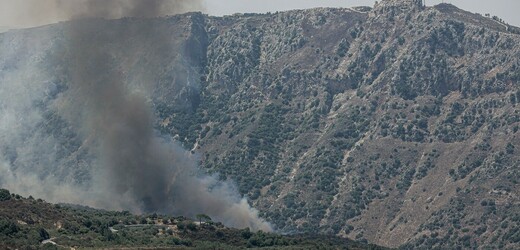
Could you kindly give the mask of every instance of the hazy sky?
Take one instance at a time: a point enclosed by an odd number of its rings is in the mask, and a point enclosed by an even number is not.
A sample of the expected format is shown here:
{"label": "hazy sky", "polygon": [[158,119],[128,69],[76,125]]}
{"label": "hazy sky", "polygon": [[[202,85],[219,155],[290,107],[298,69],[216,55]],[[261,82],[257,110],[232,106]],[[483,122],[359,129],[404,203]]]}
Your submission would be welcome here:
{"label": "hazy sky", "polygon": [[[316,7],[348,7],[364,5],[369,6],[373,6],[375,0],[202,0],[206,7],[204,11],[212,15],[221,15],[246,12],[250,13],[257,12],[280,11],[294,9],[300,9]],[[22,27],[38,25],[55,22],[60,19],[60,13],[44,11],[39,10],[39,7],[34,8],[35,4],[41,5],[50,0],[0,0],[0,27]],[[496,15],[513,25],[520,26],[520,16],[516,13],[520,8],[520,0],[444,0],[444,2],[451,3],[463,9],[484,14],[489,13],[492,15]],[[426,5],[434,5],[442,2],[442,0],[426,0]],[[28,11],[32,6],[32,11]],[[31,17],[29,20],[27,16]]]}

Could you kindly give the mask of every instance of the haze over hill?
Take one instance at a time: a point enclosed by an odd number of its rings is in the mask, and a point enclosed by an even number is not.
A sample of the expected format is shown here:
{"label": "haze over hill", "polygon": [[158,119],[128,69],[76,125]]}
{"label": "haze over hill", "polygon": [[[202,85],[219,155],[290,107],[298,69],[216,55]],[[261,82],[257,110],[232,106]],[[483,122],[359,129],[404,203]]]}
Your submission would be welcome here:
{"label": "haze over hill", "polygon": [[[128,18],[110,21],[95,19],[81,21],[99,28],[99,32],[93,33],[100,50],[109,53],[111,60],[110,72],[118,74],[132,92],[144,95],[156,118],[153,126],[165,137],[173,137],[199,157],[204,170],[221,174],[220,179],[237,181],[238,191],[247,197],[260,214],[283,232],[308,232],[333,234],[393,247],[422,248],[480,247],[517,248],[520,242],[519,173],[519,137],[520,115],[517,107],[520,100],[520,30],[495,19],[467,12],[448,4],[426,7],[416,0],[384,0],[373,8],[341,9],[324,8],[268,14],[251,14],[215,17],[192,13],[164,18]],[[1,113],[4,118],[0,127],[2,170],[12,174],[0,177],[1,184],[20,194],[42,191],[36,195],[53,200],[71,196],[61,194],[64,186],[91,188],[96,160],[89,137],[82,137],[80,129],[64,117],[60,110],[70,87],[70,53],[65,32],[70,22],[55,25],[0,34]],[[142,36],[137,28],[148,24],[146,43],[136,43]],[[166,47],[154,47],[154,37],[168,37]],[[23,186],[35,182],[43,186]],[[58,186],[44,185],[51,180]]]}
{"label": "haze over hill", "polygon": [[[51,6],[41,5],[47,11],[55,11],[72,20],[63,26],[61,45],[51,52],[68,65],[60,75],[66,83],[53,81],[53,100],[15,100],[16,104],[8,106],[4,111],[4,117],[8,118],[3,125],[9,131],[4,131],[4,145],[7,157],[15,162],[6,162],[7,174],[2,177],[2,185],[29,193],[41,186],[51,187],[42,194],[56,201],[73,202],[114,209],[124,209],[141,213],[161,212],[167,214],[179,214],[192,217],[201,213],[207,214],[231,226],[256,230],[272,231],[271,224],[258,217],[258,211],[249,206],[246,199],[238,194],[232,183],[217,180],[215,176],[206,175],[198,170],[195,161],[171,139],[157,135],[153,125],[155,117],[145,95],[117,70],[113,70],[113,58],[110,50],[103,47],[104,40],[125,29],[99,30],[99,17],[121,17],[154,18],[169,10],[182,12],[198,1],[176,2],[160,0],[112,0],[80,0],[71,2],[53,1]],[[91,161],[86,171],[89,176],[88,185],[77,185],[82,179],[64,183],[62,177],[54,178],[55,172],[46,170],[44,164],[59,165],[58,161],[45,162],[43,158],[50,155],[40,155],[41,142],[26,141],[23,135],[27,131],[18,131],[14,136],[11,130],[17,122],[8,119],[14,117],[25,119],[24,124],[39,123],[39,108],[47,104],[52,105],[52,111],[46,109],[44,113],[66,124],[74,138],[62,143],[72,147],[78,146],[90,155],[80,159]],[[122,47],[122,54],[133,45],[142,46],[151,44],[149,52],[158,60],[158,53],[173,54],[180,50],[171,44],[168,34],[161,26],[152,21],[131,26],[133,36],[127,47]],[[154,80],[150,72],[141,72],[138,77],[141,91],[148,91]],[[53,76],[56,72],[52,64],[45,61],[46,71],[36,73],[35,78],[45,73]],[[17,88],[20,82],[9,78],[5,80],[5,89]],[[33,134],[48,139],[48,147],[60,147],[59,143],[47,138],[48,134]],[[25,101],[41,102],[34,106],[23,106]],[[153,37],[146,34],[150,29],[157,29]],[[41,95],[49,94],[31,90],[25,92]],[[30,117],[22,109],[38,114]],[[79,145],[74,145],[72,139],[82,141]],[[59,153],[51,149],[51,158]],[[32,151],[18,154],[21,149]],[[11,56],[20,56],[16,50]],[[66,164],[67,168],[78,166]],[[21,77],[27,77],[26,71]],[[26,169],[17,169],[20,165]]]}

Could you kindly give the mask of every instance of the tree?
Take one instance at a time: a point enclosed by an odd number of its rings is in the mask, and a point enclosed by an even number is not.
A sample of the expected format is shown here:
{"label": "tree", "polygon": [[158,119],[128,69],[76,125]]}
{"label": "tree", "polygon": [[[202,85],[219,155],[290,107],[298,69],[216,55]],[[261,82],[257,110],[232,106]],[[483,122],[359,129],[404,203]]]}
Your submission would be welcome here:
{"label": "tree", "polygon": [[205,222],[213,220],[209,216],[205,214],[197,214],[196,217],[199,221],[199,224],[202,225],[202,221],[204,220]]}
{"label": "tree", "polygon": [[5,220],[0,220],[0,235],[6,235],[8,236],[16,233],[21,230],[19,228],[14,222]]}
{"label": "tree", "polygon": [[39,231],[40,238],[42,241],[45,240],[50,239],[50,235],[49,234],[44,228],[40,228]]}
{"label": "tree", "polygon": [[9,191],[5,189],[0,189],[0,201],[4,201],[9,200],[11,199],[11,195]]}

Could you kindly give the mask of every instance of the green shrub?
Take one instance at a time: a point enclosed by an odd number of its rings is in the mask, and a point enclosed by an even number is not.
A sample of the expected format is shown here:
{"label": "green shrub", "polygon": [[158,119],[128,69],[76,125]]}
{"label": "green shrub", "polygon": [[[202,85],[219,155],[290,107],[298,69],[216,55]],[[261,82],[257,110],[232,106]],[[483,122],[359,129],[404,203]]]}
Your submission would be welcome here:
{"label": "green shrub", "polygon": [[174,245],[181,245],[181,240],[179,238],[175,237],[171,237],[168,241],[169,241],[169,244]]}
{"label": "green shrub", "polygon": [[39,234],[42,240],[45,240],[50,239],[50,235],[49,234],[44,228],[40,228],[39,230]]}
{"label": "green shrub", "polygon": [[249,228],[245,228],[247,229],[242,230],[241,235],[244,239],[249,239],[253,234],[254,233],[250,232]]}
{"label": "green shrub", "polygon": [[9,200],[11,199],[11,195],[9,191],[5,189],[0,189],[0,201],[4,201]]}
{"label": "green shrub", "polygon": [[12,235],[17,233],[20,229],[16,224],[16,223],[10,221],[4,220],[0,220],[0,235]]}
{"label": "green shrub", "polygon": [[197,225],[195,223],[191,222],[187,224],[186,227],[188,229],[192,231],[197,231]]}

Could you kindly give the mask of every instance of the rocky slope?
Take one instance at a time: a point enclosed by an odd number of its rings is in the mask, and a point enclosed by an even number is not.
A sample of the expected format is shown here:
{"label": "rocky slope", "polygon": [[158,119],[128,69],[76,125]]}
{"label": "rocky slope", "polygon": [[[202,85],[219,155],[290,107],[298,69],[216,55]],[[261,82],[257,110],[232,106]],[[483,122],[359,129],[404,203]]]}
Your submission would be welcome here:
{"label": "rocky slope", "polygon": [[[87,20],[100,23],[100,35],[96,42],[114,56],[114,70],[119,70],[130,85],[147,93],[156,110],[157,129],[176,138],[200,157],[203,168],[210,172],[220,173],[221,178],[235,180],[241,193],[247,195],[254,206],[282,232],[316,232],[341,235],[390,247],[421,248],[476,247],[489,246],[503,248],[519,248],[520,236],[519,159],[518,155],[520,115],[517,105],[520,101],[520,33],[516,27],[444,4],[429,8],[414,0],[384,0],[372,8],[338,9],[316,9],[264,14],[247,14],[222,17],[210,17],[195,13],[157,19]],[[34,135],[19,133],[2,137],[2,156],[16,171],[46,168],[42,178],[51,173],[61,179],[88,184],[88,170],[91,164],[86,140],[79,138],[73,128],[55,112],[59,96],[67,90],[66,51],[57,47],[65,46],[63,31],[68,23],[0,34],[0,80],[6,87],[1,91],[22,95],[27,102],[14,106],[8,104],[16,100],[5,100],[3,112],[14,116],[3,128],[11,130],[18,120],[17,111],[26,111],[36,122],[15,127],[21,131],[32,131]],[[169,37],[162,45],[136,43],[132,27],[136,25],[151,25],[150,36]],[[22,157],[24,153],[32,153],[43,137],[57,147],[39,150],[53,156],[46,159]],[[22,150],[8,146],[23,141]]]}

